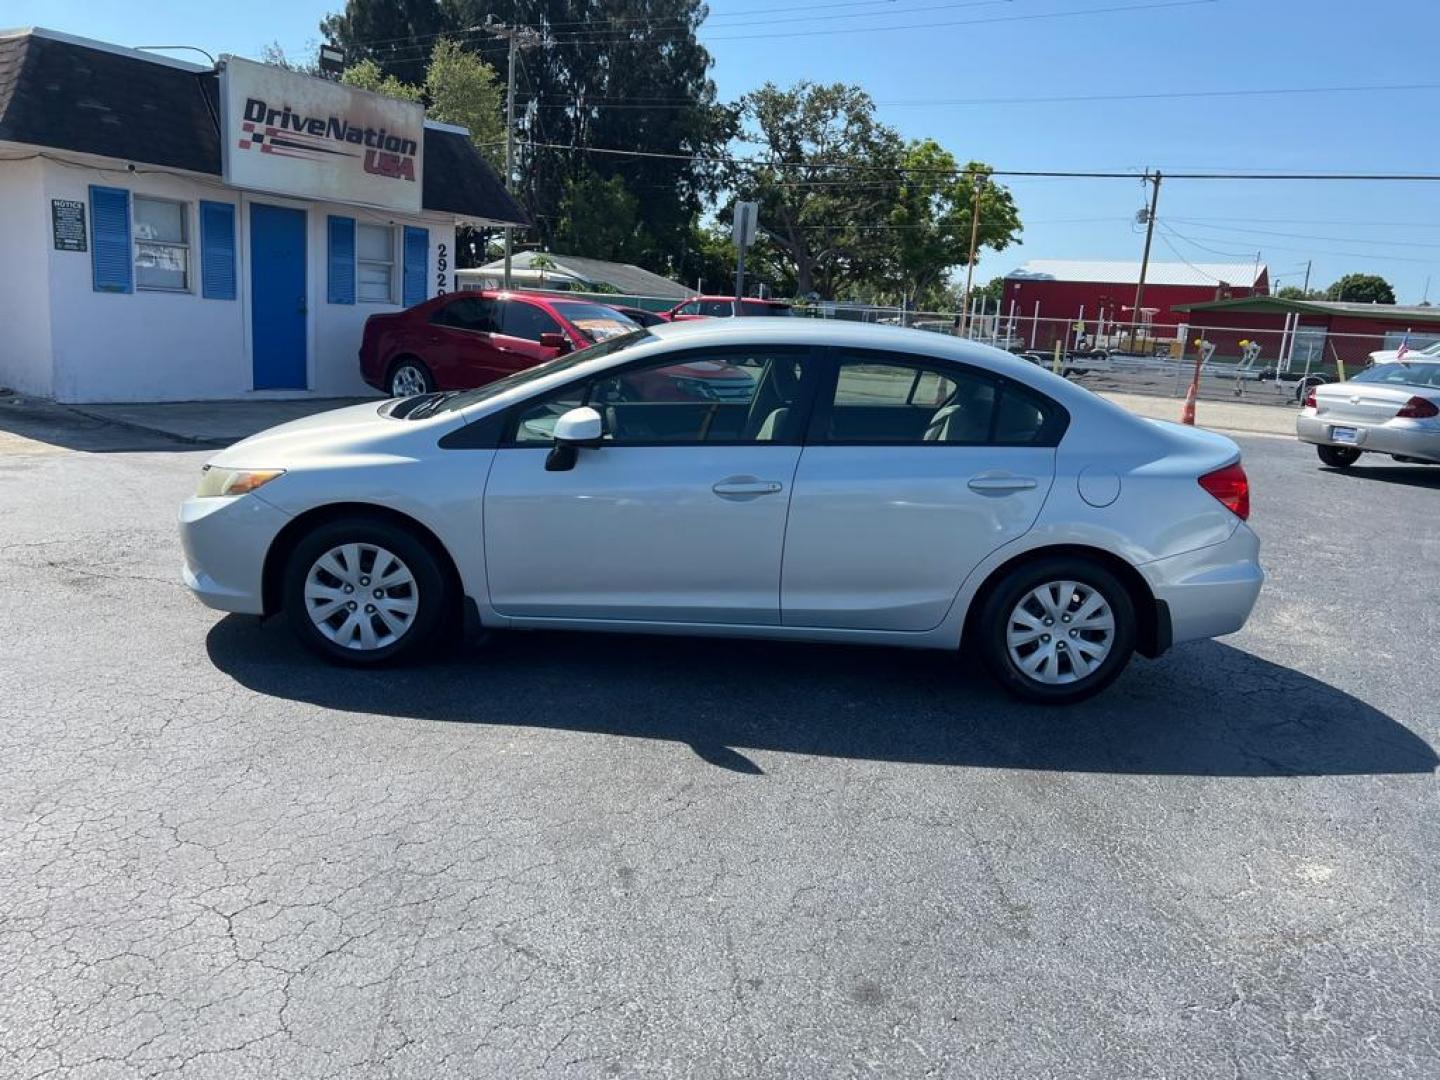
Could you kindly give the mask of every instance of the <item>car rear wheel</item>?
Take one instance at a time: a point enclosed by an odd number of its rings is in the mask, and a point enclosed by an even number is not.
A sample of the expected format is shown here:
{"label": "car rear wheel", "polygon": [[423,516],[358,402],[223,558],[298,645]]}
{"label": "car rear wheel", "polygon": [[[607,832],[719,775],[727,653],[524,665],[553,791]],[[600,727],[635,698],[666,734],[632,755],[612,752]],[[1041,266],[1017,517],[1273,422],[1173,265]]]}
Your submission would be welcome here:
{"label": "car rear wheel", "polygon": [[1317,454],[1322,464],[1332,468],[1345,468],[1355,463],[1360,456],[1361,451],[1351,448],[1327,445],[1316,445]]}
{"label": "car rear wheel", "polygon": [[388,391],[392,397],[408,397],[431,392],[434,388],[434,381],[427,367],[423,362],[413,359],[405,359],[398,362],[391,371],[388,382]]}
{"label": "car rear wheel", "polygon": [[1102,565],[1080,558],[1056,557],[1025,564],[1011,571],[989,591],[978,621],[982,661],[993,677],[1011,694],[1029,702],[1064,704],[1082,700],[1100,692],[1121,673],[1133,653],[1136,630],[1135,608],[1126,587]]}
{"label": "car rear wheel", "polygon": [[306,646],[332,661],[357,665],[376,664],[414,651],[434,636],[449,602],[446,577],[436,556],[411,532],[384,520],[348,517],[323,524],[304,537],[294,549],[287,564],[283,595],[284,609],[294,632]]}

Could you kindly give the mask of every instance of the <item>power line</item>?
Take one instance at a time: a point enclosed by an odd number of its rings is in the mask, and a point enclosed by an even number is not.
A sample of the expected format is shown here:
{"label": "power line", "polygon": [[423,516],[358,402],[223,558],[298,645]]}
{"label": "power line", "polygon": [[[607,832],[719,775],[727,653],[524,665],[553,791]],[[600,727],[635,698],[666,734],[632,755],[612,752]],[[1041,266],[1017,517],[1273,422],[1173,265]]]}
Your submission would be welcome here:
{"label": "power line", "polygon": [[1378,245],[1440,249],[1440,243],[1382,239],[1370,239],[1355,237],[1338,237],[1251,228],[1238,228],[1204,223],[1187,219],[1176,218],[1172,219],[1200,228],[1228,232],[1237,232],[1244,235],[1267,236],[1276,236],[1284,238],[1316,240],[1324,242],[1356,243]]}

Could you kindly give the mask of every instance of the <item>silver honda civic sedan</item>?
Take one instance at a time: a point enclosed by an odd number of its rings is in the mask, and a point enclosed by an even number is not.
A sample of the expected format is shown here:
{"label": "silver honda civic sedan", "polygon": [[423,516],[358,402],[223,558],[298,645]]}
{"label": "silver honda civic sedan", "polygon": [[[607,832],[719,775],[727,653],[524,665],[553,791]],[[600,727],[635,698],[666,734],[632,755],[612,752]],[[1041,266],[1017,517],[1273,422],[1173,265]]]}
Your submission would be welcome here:
{"label": "silver honda civic sedan", "polygon": [[1440,355],[1413,352],[1403,360],[1378,363],[1345,382],[1325,384],[1312,388],[1297,419],[1297,438],[1315,445],[1322,464],[1343,469],[1358,461],[1362,453],[1381,453],[1403,462],[1440,464]]}
{"label": "silver honda civic sedan", "polygon": [[516,627],[771,638],[933,648],[976,654],[1004,687],[1027,700],[1055,703],[1079,700],[1109,685],[1136,652],[1154,658],[1175,643],[1231,633],[1244,624],[1262,586],[1257,537],[1246,525],[1250,493],[1236,444],[1216,434],[1137,418],[1085,390],[998,350],[930,332],[800,319],[741,319],[660,325],[607,341],[477,389],[363,404],[284,424],[214,455],[179,515],[187,584],[212,608],[266,616],[283,611],[301,642],[334,661],[365,665],[419,653],[443,634]]}

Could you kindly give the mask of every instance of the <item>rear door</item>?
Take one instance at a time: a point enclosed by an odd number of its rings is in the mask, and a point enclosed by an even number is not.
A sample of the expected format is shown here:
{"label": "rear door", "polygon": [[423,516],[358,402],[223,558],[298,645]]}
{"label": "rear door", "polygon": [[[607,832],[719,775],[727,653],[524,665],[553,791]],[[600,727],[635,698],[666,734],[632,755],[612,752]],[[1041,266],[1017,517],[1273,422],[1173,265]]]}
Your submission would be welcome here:
{"label": "rear door", "polygon": [[782,617],[783,625],[902,631],[927,631],[942,622],[960,586],[975,565],[999,547],[1023,535],[1034,523],[1055,476],[1055,449],[1067,418],[1060,406],[1001,377],[951,362],[848,349],[833,350],[795,477],[783,558]]}
{"label": "rear door", "polygon": [[439,387],[443,389],[461,389],[481,386],[509,373],[491,344],[492,333],[496,328],[496,301],[476,295],[460,294],[432,314],[425,338],[424,360],[429,365]]}

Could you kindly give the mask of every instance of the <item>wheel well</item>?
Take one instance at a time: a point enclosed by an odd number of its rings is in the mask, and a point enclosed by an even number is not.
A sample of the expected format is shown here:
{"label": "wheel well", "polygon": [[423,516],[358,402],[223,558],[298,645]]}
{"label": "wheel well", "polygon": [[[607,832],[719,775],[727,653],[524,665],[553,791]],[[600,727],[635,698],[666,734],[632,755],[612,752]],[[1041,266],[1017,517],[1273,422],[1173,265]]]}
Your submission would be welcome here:
{"label": "wheel well", "polygon": [[385,372],[385,381],[387,385],[396,368],[403,362],[414,362],[422,368],[433,377],[433,373],[428,364],[420,356],[406,352],[398,354],[391,358]]}
{"label": "wheel well", "polygon": [[353,502],[330,504],[307,511],[297,516],[281,530],[267,552],[262,572],[263,613],[266,617],[277,613],[282,608],[282,595],[285,567],[294,548],[307,533],[324,523],[346,517],[366,517],[387,522],[410,532],[429,548],[440,564],[458,604],[463,595],[463,587],[457,567],[444,545],[432,531],[414,518],[389,508],[367,503]]}
{"label": "wheel well", "polygon": [[968,608],[963,633],[966,639],[972,638],[976,622],[990,594],[1004,577],[1016,568],[1042,559],[1060,556],[1078,558],[1096,562],[1111,572],[1124,585],[1136,612],[1136,649],[1144,656],[1159,656],[1169,645],[1168,611],[1164,613],[1144,577],[1127,561],[1107,551],[1083,545],[1053,545],[1026,551],[1005,562],[990,573],[977,591]]}

